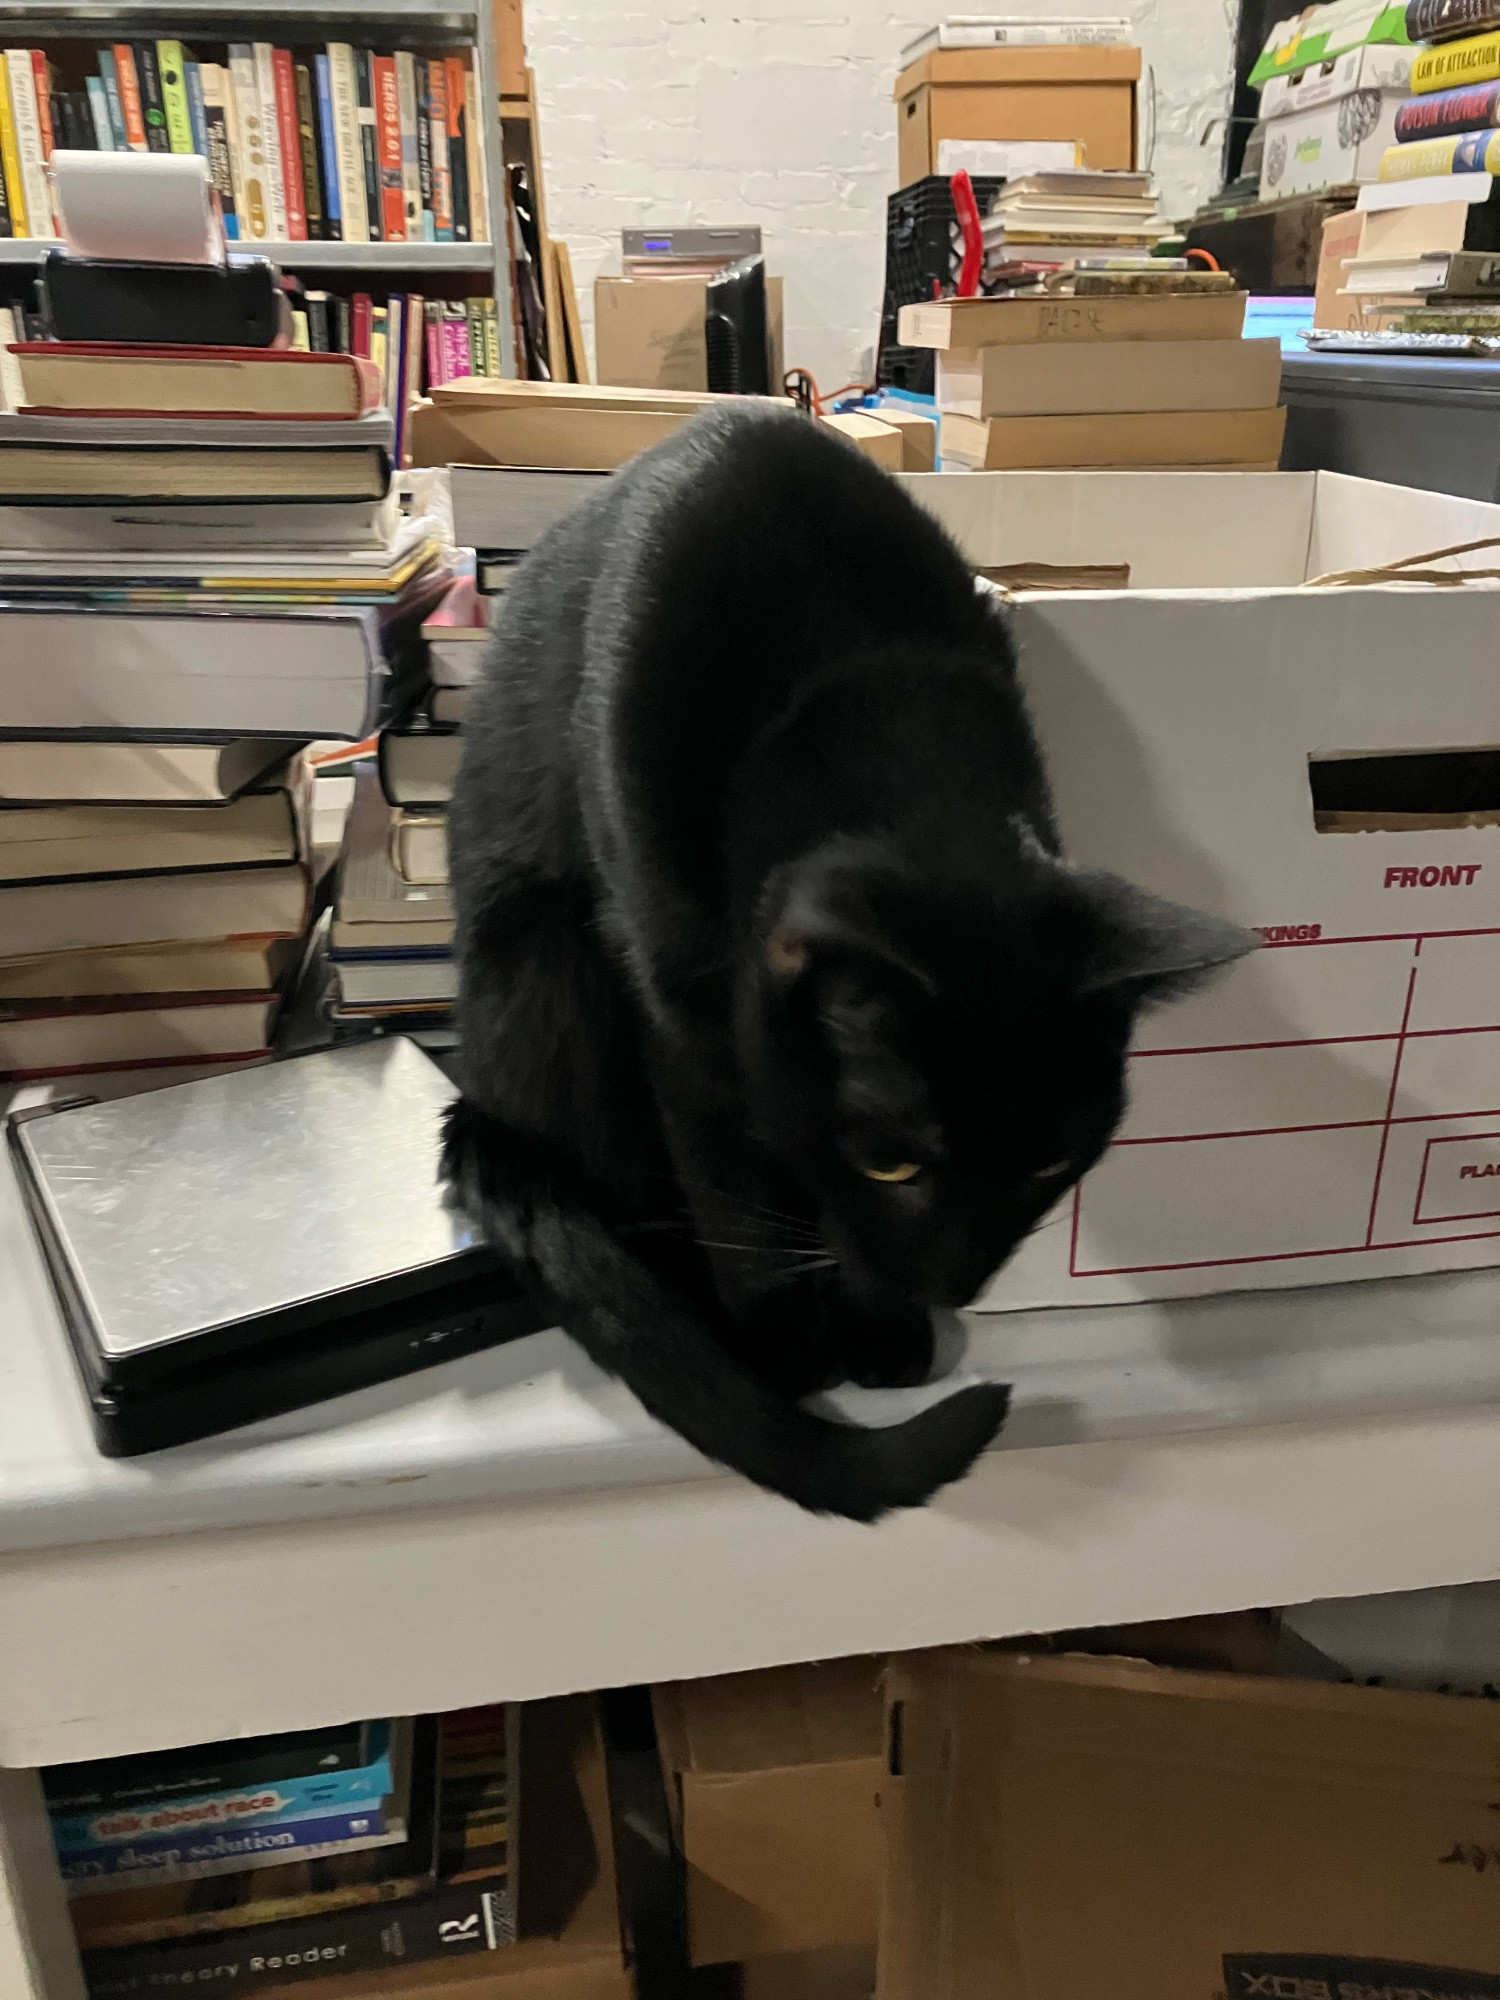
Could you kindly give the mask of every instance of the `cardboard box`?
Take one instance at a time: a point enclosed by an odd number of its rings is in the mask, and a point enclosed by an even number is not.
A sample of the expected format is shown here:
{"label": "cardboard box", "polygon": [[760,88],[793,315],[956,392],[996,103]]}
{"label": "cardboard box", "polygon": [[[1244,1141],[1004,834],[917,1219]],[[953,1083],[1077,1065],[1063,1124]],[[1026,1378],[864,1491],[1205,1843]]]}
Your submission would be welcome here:
{"label": "cardboard box", "polygon": [[1173,1671],[1125,1661],[1033,1658],[969,1650],[910,1656],[893,1664],[888,1681],[890,1764],[880,1792],[885,1858],[878,2000],[960,2000],[1000,1992],[1009,2000],[1254,2000],[1475,2000],[1500,1993],[1500,1928],[1493,1883],[1500,1712],[1492,1703],[1304,1682]]}
{"label": "cardboard box", "polygon": [[876,1984],[876,1952],[873,1944],[867,1947],[843,1947],[812,1953],[783,1955],[746,1961],[740,1969],[739,2000],[872,2000]]}
{"label": "cardboard box", "polygon": [[1376,181],[1382,155],[1395,141],[1395,115],[1410,94],[1405,91],[1361,90],[1303,111],[1290,112],[1267,126],[1259,187],[1262,202],[1317,192],[1349,183]]}
{"label": "cardboard box", "polygon": [[[707,362],[704,325],[707,280],[703,276],[632,278],[602,276],[595,280],[596,375],[601,384],[650,389],[707,390]],[[784,375],[784,286],[782,278],[768,275],[766,282],[773,392]]]}
{"label": "cardboard box", "polygon": [[973,417],[1078,413],[1236,410],[1275,407],[1278,397],[1281,361],[1280,343],[1272,338],[1199,341],[1043,343],[939,352],[936,368],[937,401],[941,411]]}
{"label": "cardboard box", "polygon": [[903,188],[939,170],[939,148],[944,140],[1043,140],[1076,142],[1084,147],[1084,164],[1091,168],[1132,169],[1136,161],[1136,86],[1141,70],[1140,49],[1123,45],[935,50],[904,70],[896,82],[899,178]]}
{"label": "cardboard box", "polygon": [[875,1937],[878,1854],[875,1797],[881,1773],[882,1708],[878,1662],[862,1658],[657,1686],[653,1699],[669,1804],[687,1868],[687,1897],[692,1961],[698,1965],[849,1947],[869,1949]]}
{"label": "cardboard box", "polygon": [[[1202,993],[1141,1018],[1129,1066],[1130,1107],[1115,1146],[1011,1260],[979,1303],[989,1309],[1116,1302],[1493,1265],[1500,1256],[1500,857],[1500,826],[1374,812],[1364,832],[1319,830],[1313,782],[1326,793],[1347,758],[1500,745],[1500,678],[1492,669],[1500,584],[1480,580],[1443,590],[1388,583],[1305,589],[1305,581],[1500,534],[1500,506],[1329,474],[1179,474],[909,475],[908,489],[949,527],[976,568],[1019,562],[1129,565],[1131,589],[1020,595],[1012,613],[1024,682],[1052,780],[1064,846],[1072,859],[1258,930],[1266,943]],[[1494,566],[1490,550],[1461,558],[1470,567]]]}
{"label": "cardboard box", "polygon": [[1347,262],[1359,255],[1365,218],[1357,208],[1330,215],[1324,222],[1316,282],[1313,323],[1316,327],[1334,329],[1357,329],[1362,325],[1361,308],[1357,299],[1342,296]]}
{"label": "cardboard box", "polygon": [[902,432],[875,415],[859,412],[829,413],[818,420],[837,432],[874,462],[889,471],[899,473],[906,469],[906,446]]}
{"label": "cardboard box", "polygon": [[942,416],[940,443],[944,464],[977,470],[1205,466],[1276,468],[1282,444],[1286,412],[1277,408],[1011,416],[981,419],[946,413]]}
{"label": "cardboard box", "polygon": [[1310,291],[1315,285],[1323,225],[1328,216],[1352,208],[1356,192],[1352,189],[1247,206],[1231,215],[1191,223],[1186,236],[1187,248],[1208,250],[1222,268],[1232,271],[1242,289],[1257,295]]}
{"label": "cardboard box", "polygon": [[524,1841],[531,1858],[520,1869],[520,1937],[498,1952],[373,1974],[322,1979],[306,1989],[323,2000],[633,2000],[635,1986],[625,1965],[618,1913],[618,1894],[603,1741],[593,1697],[577,1696],[526,1704],[521,1734]]}
{"label": "cardboard box", "polygon": [[1359,46],[1292,75],[1278,75],[1268,80],[1261,93],[1260,114],[1266,121],[1305,111],[1361,90],[1409,91],[1412,48],[1388,43]]}

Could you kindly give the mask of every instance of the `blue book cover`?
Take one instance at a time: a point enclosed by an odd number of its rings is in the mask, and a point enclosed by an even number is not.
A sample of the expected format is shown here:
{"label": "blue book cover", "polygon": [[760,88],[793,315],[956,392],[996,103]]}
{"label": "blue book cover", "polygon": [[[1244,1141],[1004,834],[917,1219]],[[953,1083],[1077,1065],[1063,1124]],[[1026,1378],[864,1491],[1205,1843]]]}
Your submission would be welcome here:
{"label": "blue book cover", "polygon": [[154,1880],[186,1881],[270,1863],[318,1858],[323,1855],[396,1842],[406,1837],[404,1821],[388,1824],[380,1807],[331,1814],[292,1825],[218,1828],[195,1833],[78,1850],[58,1848],[58,1862],[64,1879],[76,1894],[129,1881]]}
{"label": "blue book cover", "polygon": [[83,1853],[105,1848],[136,1847],[230,1830],[299,1825],[332,1813],[380,1813],[383,1801],[394,1791],[389,1725],[372,1725],[372,1747],[378,1753],[369,1765],[278,1780],[191,1796],[174,1796],[99,1807],[88,1811],[55,1815],[52,1820],[53,1840],[59,1851]]}
{"label": "blue book cover", "polygon": [[98,58],[100,76],[104,86],[114,141],[114,150],[125,151],[129,149],[119,88],[116,62],[112,49],[101,49]]}
{"label": "blue book cover", "polygon": [[184,63],[184,79],[194,152],[204,158],[208,157],[206,118],[200,68],[198,62],[189,60]]}
{"label": "blue book cover", "polygon": [[324,216],[332,238],[336,240],[342,236],[342,210],[332,100],[330,68],[326,53],[317,53],[314,59],[315,67],[319,138],[322,157],[323,176]]}

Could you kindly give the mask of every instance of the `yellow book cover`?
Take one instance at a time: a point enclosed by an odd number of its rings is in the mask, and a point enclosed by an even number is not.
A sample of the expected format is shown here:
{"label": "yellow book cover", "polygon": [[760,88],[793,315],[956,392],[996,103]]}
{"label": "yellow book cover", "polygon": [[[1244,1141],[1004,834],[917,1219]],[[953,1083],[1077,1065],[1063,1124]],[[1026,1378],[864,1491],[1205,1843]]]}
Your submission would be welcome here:
{"label": "yellow book cover", "polygon": [[1500,173],[1500,132],[1481,131],[1446,137],[1417,141],[1387,148],[1380,160],[1378,180],[1387,183],[1465,173]]}
{"label": "yellow book cover", "polygon": [[11,232],[14,238],[25,238],[30,236],[24,195],[22,172],[11,105],[9,82],[6,66],[0,62],[0,167],[4,174],[11,221]]}
{"label": "yellow book cover", "polygon": [[1479,83],[1500,77],[1500,33],[1493,32],[1459,41],[1442,43],[1420,52],[1413,61],[1410,74],[1410,88],[1415,93],[1425,93],[1460,84]]}

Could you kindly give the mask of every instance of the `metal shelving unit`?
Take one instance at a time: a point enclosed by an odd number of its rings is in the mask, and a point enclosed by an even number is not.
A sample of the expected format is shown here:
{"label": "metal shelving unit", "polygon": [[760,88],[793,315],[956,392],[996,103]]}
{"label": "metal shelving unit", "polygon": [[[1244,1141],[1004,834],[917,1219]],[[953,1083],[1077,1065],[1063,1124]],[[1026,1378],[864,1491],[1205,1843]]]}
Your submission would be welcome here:
{"label": "metal shelving unit", "polygon": [[[437,46],[455,43],[474,46],[482,97],[487,198],[492,240],[487,243],[246,243],[245,252],[268,255],[288,270],[370,274],[389,279],[427,274],[484,275],[497,303],[502,374],[516,374],[510,273],[505,224],[507,197],[502,148],[498,54],[491,0],[456,5],[447,0],[321,0],[299,7],[294,0],[80,0],[63,10],[54,3],[7,0],[0,7],[0,46],[167,35],[186,42],[281,38],[303,45],[353,36],[373,44]],[[0,239],[0,267],[22,268],[41,261],[50,239]]]}

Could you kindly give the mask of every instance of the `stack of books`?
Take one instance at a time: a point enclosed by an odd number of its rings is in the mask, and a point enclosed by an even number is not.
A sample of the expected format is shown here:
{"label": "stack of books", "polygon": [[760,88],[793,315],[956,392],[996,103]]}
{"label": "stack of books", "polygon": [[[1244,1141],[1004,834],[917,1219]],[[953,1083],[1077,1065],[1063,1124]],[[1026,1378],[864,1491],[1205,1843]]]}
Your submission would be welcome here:
{"label": "stack of books", "polygon": [[515,1937],[516,1709],[498,1706],[427,1717],[346,1726],[48,1770],[42,1775],[91,2000],[121,2000],[150,1991],[232,1983],[235,1991],[281,1990],[282,1982],[410,1965],[501,1949]]}
{"label": "stack of books", "polygon": [[338,42],[315,50],[245,42],[217,43],[188,50],[177,39],[5,50],[0,71],[0,236],[49,237],[56,233],[45,168],[54,146],[86,150],[196,153],[208,160],[230,238],[245,241],[490,241],[485,140],[474,49],[384,54]]}
{"label": "stack of books", "polygon": [[404,518],[390,489],[393,428],[371,363],[269,350],[43,345],[11,347],[23,408],[0,419],[0,646],[8,665],[0,701],[0,1070],[12,1082],[117,1072],[121,1087],[140,1087],[266,1057],[282,992],[297,966],[314,905],[308,779],[298,754],[315,739],[360,739],[379,711],[391,664],[401,670],[445,581],[440,538],[429,520]]}
{"label": "stack of books", "polygon": [[1169,230],[1160,214],[1150,173],[1064,169],[1021,176],[1006,183],[995,197],[982,225],[985,249],[984,290],[989,293],[1028,288],[1079,259],[1147,256]]}
{"label": "stack of books", "polygon": [[947,469],[1174,468],[1275,469],[1286,415],[1279,407],[1280,343],[1241,338],[1246,296],[1229,290],[1167,292],[1091,291],[1081,277],[1068,295],[952,300],[903,308],[899,317],[902,344],[935,349],[941,456]]}

